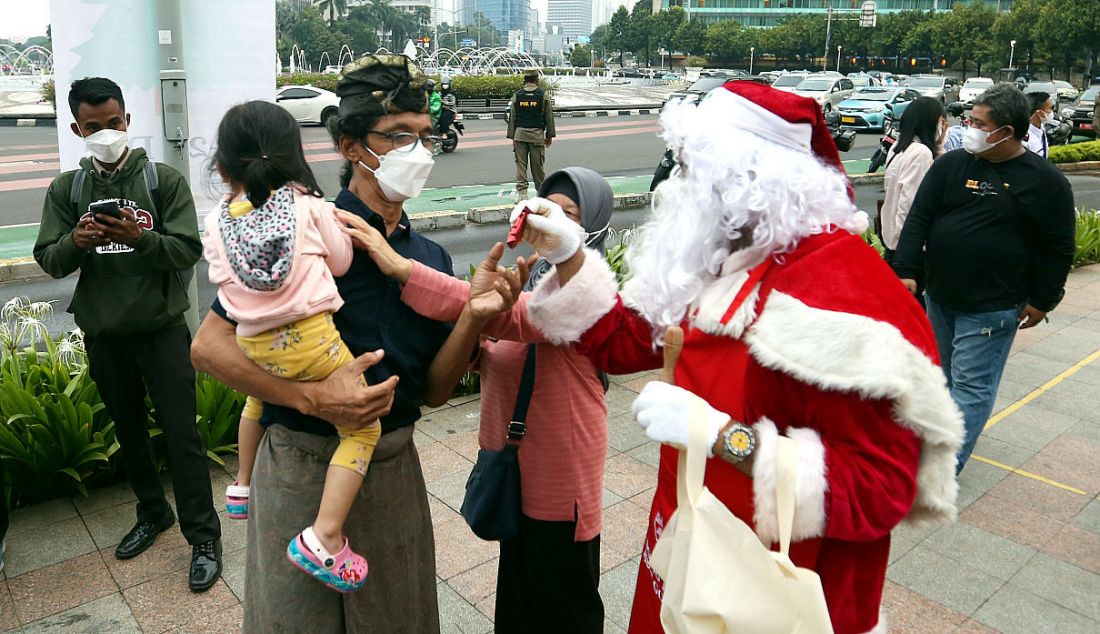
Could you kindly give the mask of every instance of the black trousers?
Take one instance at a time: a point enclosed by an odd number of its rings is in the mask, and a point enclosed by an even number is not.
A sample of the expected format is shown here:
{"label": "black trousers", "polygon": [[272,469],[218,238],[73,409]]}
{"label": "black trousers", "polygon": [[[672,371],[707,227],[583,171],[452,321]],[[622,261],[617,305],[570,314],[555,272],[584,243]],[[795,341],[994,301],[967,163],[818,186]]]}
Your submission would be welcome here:
{"label": "black trousers", "polygon": [[138,500],[138,520],[155,522],[172,513],[159,479],[148,429],[145,399],[146,389],[155,407],[157,423],[163,430],[181,530],[188,542],[193,545],[220,538],[220,523],[214,508],[205,447],[196,426],[195,373],[190,361],[190,334],[185,324],[158,332],[112,337],[86,337],[85,343],[91,376],[96,383],[107,412],[115,423],[115,430],[131,486]]}
{"label": "black trousers", "polygon": [[600,577],[600,536],[585,542],[574,542],[575,522],[558,522],[535,520],[521,514],[518,536],[501,542],[495,609],[495,632],[505,634],[515,633],[522,634],[539,633],[602,634],[604,625],[604,607],[598,589]]}

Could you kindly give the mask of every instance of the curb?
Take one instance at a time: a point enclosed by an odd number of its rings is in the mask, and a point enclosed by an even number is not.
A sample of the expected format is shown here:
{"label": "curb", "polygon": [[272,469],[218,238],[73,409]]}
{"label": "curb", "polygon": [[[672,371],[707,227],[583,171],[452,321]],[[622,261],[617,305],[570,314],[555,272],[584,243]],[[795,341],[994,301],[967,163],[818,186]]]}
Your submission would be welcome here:
{"label": "curb", "polygon": [[[422,233],[464,227],[467,223],[482,224],[507,222],[514,205],[488,207],[474,208],[468,212],[452,210],[446,210],[416,214],[409,219],[412,229]],[[31,256],[0,261],[0,283],[41,281],[51,279],[39,266]],[[626,210],[643,208],[649,205],[651,197],[649,192],[642,194],[627,194],[615,196],[615,210]]]}
{"label": "curb", "polygon": [[1056,164],[1054,165],[1063,172],[1068,173],[1085,172],[1100,171],[1100,161],[1083,161],[1083,162]]}
{"label": "curb", "polygon": [[56,118],[11,118],[0,116],[0,127],[56,127]]}
{"label": "curb", "polygon": [[[1085,161],[1085,162],[1054,164],[1054,166],[1064,173],[1081,173],[1100,172],[1100,161]],[[884,180],[884,169],[874,173],[852,174],[848,176],[853,185],[866,184],[881,184]]]}
{"label": "curb", "polygon": [[[466,215],[466,221],[476,224],[503,223],[508,221],[514,205],[502,205],[496,206],[472,208]],[[615,195],[614,200],[614,210],[627,210],[643,208],[649,205],[651,201],[651,193],[647,192],[642,194],[631,194]]]}
{"label": "curb", "polygon": [[51,277],[43,271],[35,260],[31,257],[24,257],[5,260],[0,260],[0,284],[17,281],[34,281],[48,279]]}
{"label": "curb", "polygon": [[[567,110],[555,111],[555,118],[611,117],[626,116],[653,115],[660,114],[661,108],[660,104],[651,106],[641,107],[613,108],[593,110]],[[498,112],[496,113],[459,113],[457,120],[507,120],[507,113]]]}

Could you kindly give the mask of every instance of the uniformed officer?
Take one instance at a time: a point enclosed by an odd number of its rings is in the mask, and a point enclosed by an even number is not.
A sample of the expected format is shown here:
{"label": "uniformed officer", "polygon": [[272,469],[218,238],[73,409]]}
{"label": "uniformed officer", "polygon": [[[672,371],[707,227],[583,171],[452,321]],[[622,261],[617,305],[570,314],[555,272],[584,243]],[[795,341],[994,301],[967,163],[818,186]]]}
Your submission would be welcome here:
{"label": "uniformed officer", "polygon": [[528,186],[527,174],[529,162],[536,190],[541,187],[545,175],[544,168],[545,148],[551,146],[553,138],[556,134],[553,109],[551,99],[539,85],[539,74],[536,69],[525,71],[523,87],[514,94],[510,103],[508,138],[513,140],[517,176],[516,193],[517,201],[526,199]]}

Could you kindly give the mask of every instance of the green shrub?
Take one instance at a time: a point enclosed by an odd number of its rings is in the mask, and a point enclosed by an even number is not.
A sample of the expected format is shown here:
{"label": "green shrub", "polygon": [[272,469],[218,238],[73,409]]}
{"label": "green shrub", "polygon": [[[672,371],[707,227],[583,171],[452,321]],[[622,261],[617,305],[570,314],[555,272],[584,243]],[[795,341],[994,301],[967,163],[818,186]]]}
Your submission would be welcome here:
{"label": "green shrub", "polygon": [[[59,496],[86,493],[90,483],[113,479],[117,469],[115,428],[88,373],[82,334],[78,331],[56,340],[48,334],[45,324],[53,309],[47,302],[32,303],[18,296],[5,304],[0,312],[0,461],[9,476],[13,504],[27,504]],[[236,451],[236,429],[244,397],[204,374],[197,377],[197,412],[196,423],[212,460],[223,463],[217,455]],[[152,418],[148,428],[151,438],[161,435]]]}
{"label": "green shrub", "polygon": [[1073,268],[1100,263],[1100,210],[1086,210],[1082,209],[1077,212],[1076,233],[1076,245]]}
{"label": "green shrub", "polygon": [[[523,79],[521,75],[505,74],[503,75],[473,76],[459,75],[451,79],[452,90],[457,99],[500,99],[509,98],[522,87]],[[279,75],[276,80],[277,87],[288,85],[308,85],[335,92],[338,75],[315,73],[297,73],[292,75]],[[552,86],[544,85],[545,89],[552,90]],[[512,72],[505,69],[497,69],[508,73]]]}
{"label": "green shrub", "polygon": [[42,90],[42,97],[43,101],[48,101],[56,107],[56,92],[55,83],[52,79],[43,83]]}
{"label": "green shrub", "polygon": [[17,297],[6,303],[0,313],[0,460],[8,474],[15,500],[31,501],[77,492],[86,494],[86,483],[97,475],[110,471],[109,459],[118,449],[113,424],[105,412],[96,387],[88,375],[81,334],[76,333],[57,341],[48,335],[44,323],[53,310],[47,302],[32,303]]}
{"label": "green shrub", "polygon": [[1087,161],[1100,161],[1100,141],[1093,141],[1059,146],[1054,146],[1050,148],[1049,157],[1053,163],[1073,163]]}

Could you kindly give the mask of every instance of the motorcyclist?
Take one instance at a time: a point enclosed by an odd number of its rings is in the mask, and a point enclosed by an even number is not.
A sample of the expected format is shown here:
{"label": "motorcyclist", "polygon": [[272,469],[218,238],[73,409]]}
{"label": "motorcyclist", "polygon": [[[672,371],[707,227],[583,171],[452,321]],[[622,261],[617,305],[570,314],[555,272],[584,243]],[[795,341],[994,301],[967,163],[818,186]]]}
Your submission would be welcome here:
{"label": "motorcyclist", "polygon": [[439,93],[435,91],[435,81],[429,78],[425,83],[425,88],[429,95],[429,113],[434,127],[438,130],[438,123],[442,108],[442,97]]}
{"label": "motorcyclist", "polygon": [[946,106],[946,110],[949,115],[958,121],[950,126],[944,138],[944,152],[962,148],[963,136],[968,123],[964,115],[964,105],[960,102],[954,102]]}

